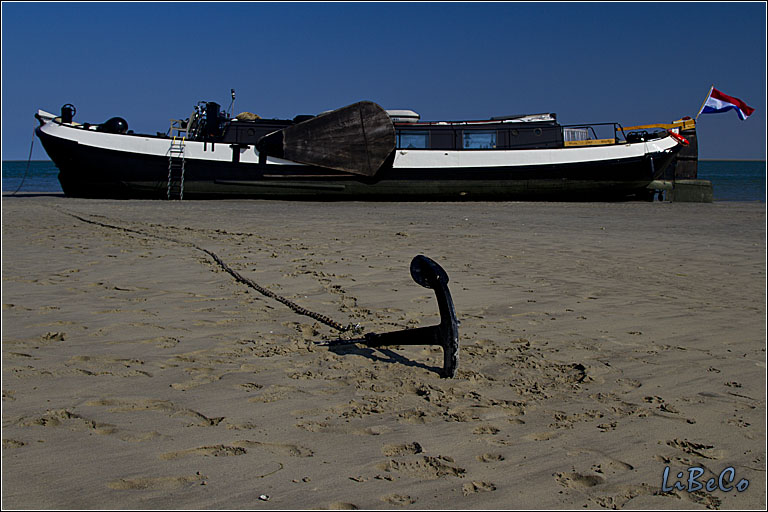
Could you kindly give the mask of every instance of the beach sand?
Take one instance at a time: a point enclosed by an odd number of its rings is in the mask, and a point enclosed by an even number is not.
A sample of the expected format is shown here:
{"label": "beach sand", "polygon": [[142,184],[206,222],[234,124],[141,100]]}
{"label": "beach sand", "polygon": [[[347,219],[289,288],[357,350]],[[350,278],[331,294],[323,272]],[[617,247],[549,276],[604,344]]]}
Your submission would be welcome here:
{"label": "beach sand", "polygon": [[[269,201],[123,201],[74,199],[54,196],[3,197],[2,206],[2,504],[4,508],[495,509],[631,508],[638,509],[766,508],[766,204],[595,203],[304,203]],[[241,275],[309,310],[378,333],[439,323],[435,293],[414,283],[408,270],[412,257],[423,253],[446,269],[460,325],[460,361],[455,379],[441,378],[442,350],[438,347],[324,347],[315,342],[350,337],[238,282],[201,249],[209,250]],[[670,484],[687,481],[689,468],[702,468],[701,483],[724,472],[724,485],[748,480],[744,491],[661,489],[667,466]]]}

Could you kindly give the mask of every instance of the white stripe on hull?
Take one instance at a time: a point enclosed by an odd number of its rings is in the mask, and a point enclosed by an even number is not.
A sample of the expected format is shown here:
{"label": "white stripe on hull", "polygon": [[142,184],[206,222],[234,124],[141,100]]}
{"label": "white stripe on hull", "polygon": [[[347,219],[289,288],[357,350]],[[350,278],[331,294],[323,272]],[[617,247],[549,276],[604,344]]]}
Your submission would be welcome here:
{"label": "white stripe on hull", "polygon": [[[137,135],[114,134],[85,129],[68,127],[54,122],[49,122],[40,128],[45,133],[58,138],[72,141],[92,147],[107,150],[161,157],[169,157],[171,139],[156,138]],[[228,162],[232,162],[232,149],[229,143],[206,143],[194,141],[185,141],[185,160],[198,160]],[[241,150],[240,162],[246,164],[258,164],[259,154],[253,146],[246,149]],[[286,165],[301,165],[290,161],[268,157],[268,164]]]}
{"label": "white stripe on hull", "polygon": [[643,142],[605,146],[597,146],[542,149],[483,150],[397,150],[394,167],[422,169],[431,168],[477,168],[575,164],[589,162],[617,160],[642,157],[647,154],[661,152],[675,147],[677,143],[670,136],[666,138]]}

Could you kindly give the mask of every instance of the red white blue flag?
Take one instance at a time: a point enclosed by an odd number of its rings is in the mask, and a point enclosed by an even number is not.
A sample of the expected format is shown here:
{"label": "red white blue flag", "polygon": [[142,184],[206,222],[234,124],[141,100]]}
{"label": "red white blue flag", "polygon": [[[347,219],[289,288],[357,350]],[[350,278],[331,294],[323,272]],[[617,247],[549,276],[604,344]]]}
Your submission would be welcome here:
{"label": "red white blue flag", "polygon": [[737,98],[727,95],[711,86],[710,92],[702,107],[696,117],[700,114],[711,113],[720,113],[729,110],[735,110],[740,119],[744,120],[754,112],[754,109],[750,107],[743,101]]}

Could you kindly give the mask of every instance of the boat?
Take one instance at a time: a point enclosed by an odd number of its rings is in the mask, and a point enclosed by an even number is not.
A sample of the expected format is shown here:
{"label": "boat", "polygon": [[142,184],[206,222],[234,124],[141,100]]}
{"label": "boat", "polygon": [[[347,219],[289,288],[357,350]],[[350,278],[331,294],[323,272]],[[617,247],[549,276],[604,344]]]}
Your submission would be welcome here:
{"label": "boat", "polygon": [[499,116],[484,120],[424,121],[414,110],[386,110],[374,102],[364,101],[315,115],[299,115],[289,119],[265,119],[246,111],[232,117],[232,104],[226,112],[214,101],[200,101],[186,119],[171,119],[169,130],[152,134],[134,132],[123,117],[113,117],[99,124],[74,122],[76,108],[70,104],[62,106],[58,115],[39,109],[35,116],[40,123],[35,132],[59,172],[59,180],[65,195],[78,197],[184,199],[241,198],[331,200],[653,200],[650,184],[661,176],[687,141],[672,130],[626,132],[618,122],[560,126],[554,113]]}

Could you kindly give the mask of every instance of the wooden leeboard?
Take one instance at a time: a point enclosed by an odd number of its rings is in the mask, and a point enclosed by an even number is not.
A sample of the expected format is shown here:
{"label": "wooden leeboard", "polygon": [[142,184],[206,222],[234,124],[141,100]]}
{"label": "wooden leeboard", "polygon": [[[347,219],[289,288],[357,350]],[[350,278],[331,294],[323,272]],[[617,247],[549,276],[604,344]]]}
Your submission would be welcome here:
{"label": "wooden leeboard", "polygon": [[378,105],[369,101],[362,101],[288,127],[283,130],[283,158],[300,163],[334,169],[365,176],[374,176],[395,149],[395,133],[394,126],[388,114]]}

